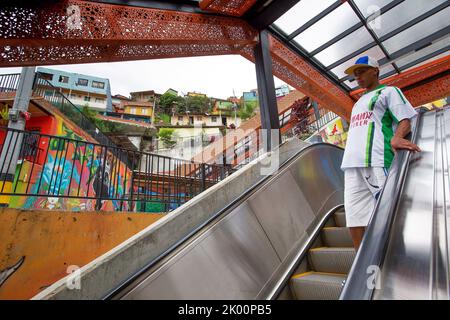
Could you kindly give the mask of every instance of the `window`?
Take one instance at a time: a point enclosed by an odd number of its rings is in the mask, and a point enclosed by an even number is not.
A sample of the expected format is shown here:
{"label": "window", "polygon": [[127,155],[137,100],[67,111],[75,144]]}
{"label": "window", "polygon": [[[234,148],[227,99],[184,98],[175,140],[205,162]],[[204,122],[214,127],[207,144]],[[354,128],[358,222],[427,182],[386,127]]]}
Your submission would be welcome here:
{"label": "window", "polygon": [[130,113],[132,114],[136,114],[136,109],[137,108],[133,107],[131,108],[130,109]]}
{"label": "window", "polygon": [[68,83],[69,79],[69,78],[68,76],[64,76],[60,75],[59,78],[59,82],[62,83]]}
{"label": "window", "polygon": [[98,103],[103,103],[104,101],[104,99],[100,98],[95,98],[95,102]]}
{"label": "window", "polygon": [[90,102],[90,97],[88,96],[84,96],[84,101]]}
{"label": "window", "polygon": [[50,81],[54,80],[53,79],[53,74],[47,73],[45,73],[41,72],[40,74],[40,78],[43,79]]}
{"label": "window", "polygon": [[217,122],[217,117],[216,116],[212,116],[211,118],[211,122]]}
{"label": "window", "polygon": [[201,116],[197,116],[197,121],[201,121],[202,119],[202,117]]}
{"label": "window", "polygon": [[82,86],[88,86],[88,80],[86,79],[79,78],[77,84],[77,85]]}
{"label": "window", "polygon": [[143,108],[142,107],[141,112],[143,115],[147,115],[148,113],[148,109],[147,108]]}
{"label": "window", "polygon": [[96,81],[92,81],[92,87],[95,88],[104,89],[105,85],[105,83],[103,82]]}
{"label": "window", "polygon": [[178,121],[183,121],[183,116],[178,116]]}

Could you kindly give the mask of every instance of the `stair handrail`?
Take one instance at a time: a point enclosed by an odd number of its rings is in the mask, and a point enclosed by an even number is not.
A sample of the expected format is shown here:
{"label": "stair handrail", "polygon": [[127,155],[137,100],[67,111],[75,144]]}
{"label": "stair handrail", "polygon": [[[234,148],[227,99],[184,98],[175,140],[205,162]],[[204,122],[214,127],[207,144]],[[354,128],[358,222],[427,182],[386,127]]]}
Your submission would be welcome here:
{"label": "stair handrail", "polygon": [[[94,123],[73,103],[72,103],[70,99],[49,81],[46,79],[41,77],[41,72],[36,72],[35,80],[33,88],[33,91],[39,94],[43,91],[46,91],[44,87],[39,88],[39,86],[47,86],[53,90],[61,99],[61,104],[67,103],[71,110],[73,110],[80,115],[81,119],[81,123],[76,123],[79,127],[87,132],[95,139],[100,143],[112,146],[116,146],[116,144]],[[60,108],[56,105],[54,101],[48,97],[43,94],[41,95],[59,110],[64,113],[64,108]],[[70,117],[70,115],[66,114],[65,115]],[[69,120],[74,121],[74,118]]]}

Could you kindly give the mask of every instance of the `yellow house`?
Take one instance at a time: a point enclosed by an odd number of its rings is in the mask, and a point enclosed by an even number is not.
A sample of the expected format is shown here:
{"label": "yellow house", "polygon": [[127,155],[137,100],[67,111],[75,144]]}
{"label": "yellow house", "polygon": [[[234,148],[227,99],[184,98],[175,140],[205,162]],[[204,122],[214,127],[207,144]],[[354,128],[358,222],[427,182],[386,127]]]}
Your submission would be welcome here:
{"label": "yellow house", "polygon": [[123,101],[122,104],[123,113],[135,115],[152,117],[153,113],[153,104],[152,102],[130,101]]}

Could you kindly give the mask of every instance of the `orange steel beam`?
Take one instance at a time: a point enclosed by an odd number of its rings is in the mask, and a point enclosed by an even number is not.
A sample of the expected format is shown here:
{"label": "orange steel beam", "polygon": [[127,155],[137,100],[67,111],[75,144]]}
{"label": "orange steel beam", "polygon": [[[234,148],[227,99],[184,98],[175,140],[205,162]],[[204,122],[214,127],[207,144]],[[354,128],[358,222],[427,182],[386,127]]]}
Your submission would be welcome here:
{"label": "orange steel beam", "polygon": [[[238,18],[213,16],[204,14],[96,3],[85,1],[71,0],[37,9],[16,8],[9,12],[4,10],[2,17],[5,21],[0,25],[0,67],[12,66],[47,65],[119,61],[177,57],[234,54],[241,54],[253,62],[253,48],[258,40],[256,30],[243,20]],[[271,38],[274,58],[274,74],[278,77],[343,117],[348,118],[352,103],[348,95],[329,81],[321,74],[295,53],[286,48],[282,43]],[[71,12],[68,17],[67,11],[69,7],[78,9],[82,29],[73,29],[75,16]],[[28,21],[26,27],[21,20]]]}
{"label": "orange steel beam", "polygon": [[200,8],[204,10],[215,12],[219,13],[233,16],[240,17],[252,7],[256,2],[256,0],[201,0],[199,4]]}
{"label": "orange steel beam", "polygon": [[[448,76],[438,77],[442,74],[450,69],[450,55],[446,56],[441,58],[411,69],[383,80],[380,82],[385,84],[398,87],[407,90],[408,94],[405,91],[405,95],[410,97],[410,101],[413,106],[418,106],[422,104],[431,102],[449,95],[450,93],[450,85],[448,81]],[[437,77],[437,78],[430,82],[434,85],[425,84],[413,87],[415,88],[408,89],[408,87],[430,78]],[[353,98],[358,99],[364,91],[362,88],[349,93]]]}
{"label": "orange steel beam", "polygon": [[[238,18],[165,10],[116,5],[76,0],[67,0],[58,3],[36,8],[25,8],[15,7],[2,9],[2,22],[0,26],[0,67],[54,64],[68,64],[195,56],[235,54],[239,54],[254,62],[253,49],[258,40],[256,30],[243,20]],[[361,92],[354,92],[350,95],[334,84],[301,57],[277,39],[270,37],[274,75],[347,120],[353,104]],[[432,76],[450,68],[448,56],[431,63],[387,79],[388,83],[402,88]],[[81,29],[74,28],[78,16]],[[73,10],[68,12],[68,8],[80,10],[78,15]]]}
{"label": "orange steel beam", "polygon": [[411,103],[415,107],[438,100],[450,96],[450,72],[447,71],[441,74],[437,77],[430,81],[426,81],[422,84],[415,84],[409,88],[405,88],[404,93],[406,97]]}
{"label": "orange steel beam", "polygon": [[103,62],[193,56],[237,54],[243,45],[257,44],[257,33],[249,24],[242,19],[201,14],[98,3],[70,0],[37,8],[2,8],[2,22],[0,26],[0,67],[55,64]]}

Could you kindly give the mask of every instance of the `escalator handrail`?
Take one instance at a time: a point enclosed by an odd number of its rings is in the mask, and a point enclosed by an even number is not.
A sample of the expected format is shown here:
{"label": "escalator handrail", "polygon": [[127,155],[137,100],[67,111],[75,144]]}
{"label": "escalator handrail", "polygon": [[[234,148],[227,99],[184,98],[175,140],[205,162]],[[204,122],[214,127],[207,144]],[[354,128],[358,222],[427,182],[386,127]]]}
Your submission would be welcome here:
{"label": "escalator handrail", "polygon": [[269,183],[278,176],[278,173],[280,173],[293,162],[304,153],[313,148],[320,146],[324,146],[333,147],[340,150],[344,150],[341,147],[327,143],[316,143],[305,147],[298,151],[282,163],[277,171],[277,174],[268,175],[255,183],[243,193],[224,207],[218,211],[205,221],[200,224],[189,233],[180,239],[152,260],[145,266],[133,274],[107,293],[103,298],[103,300],[107,300],[114,299],[122,293],[120,292],[130,285],[141,276],[161,262],[168,256],[173,253],[183,245],[187,241],[193,238],[203,229],[228,212],[229,212],[235,208],[241,203],[247,199],[261,187]]}
{"label": "escalator handrail", "polygon": [[272,300],[276,300],[282,292],[288,283],[290,279],[300,264],[304,259],[308,253],[309,250],[319,236],[323,228],[326,224],[329,218],[336,212],[345,206],[341,204],[334,207],[326,213],[323,216],[314,228],[310,235],[305,242],[301,245],[301,249],[297,252],[291,261],[285,269],[277,282],[269,289],[265,289],[266,294],[260,295],[257,299]]}
{"label": "escalator handrail", "polygon": [[[375,279],[379,279],[380,273],[380,269],[388,243],[390,233],[398,203],[400,198],[410,161],[411,152],[406,150],[401,150],[396,153],[385,184],[377,201],[367,228],[359,249],[340,296],[340,300],[369,300],[373,297]],[[416,143],[419,120],[422,112],[418,112],[420,113],[412,119],[411,124],[412,132],[406,137]]]}

